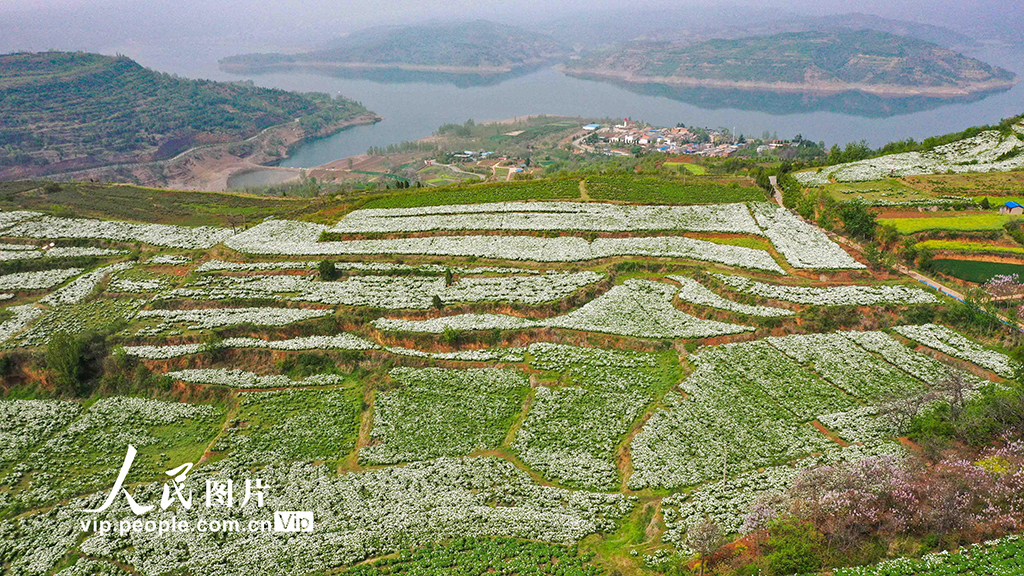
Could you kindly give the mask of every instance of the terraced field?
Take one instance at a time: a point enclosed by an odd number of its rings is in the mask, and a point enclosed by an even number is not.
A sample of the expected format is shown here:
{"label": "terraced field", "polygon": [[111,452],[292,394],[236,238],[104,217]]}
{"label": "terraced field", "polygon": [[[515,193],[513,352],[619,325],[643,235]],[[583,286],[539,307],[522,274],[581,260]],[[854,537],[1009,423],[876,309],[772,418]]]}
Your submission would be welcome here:
{"label": "terraced field", "polygon": [[[919,286],[876,277],[856,256],[795,215],[730,188],[657,190],[650,182],[620,196],[618,177],[587,181],[591,196],[617,202],[580,202],[578,180],[494,186],[475,199],[459,189],[389,196],[320,224],[278,217],[236,228],[74,218],[35,211],[0,211],[0,253],[5,261],[53,262],[33,271],[0,274],[0,337],[5,396],[0,406],[0,573],[35,575],[123,574],[221,576],[256,574],[653,574],[693,559],[688,530],[708,517],[734,537],[759,499],[787,491],[804,467],[901,456],[906,450],[880,405],[933,391],[951,374],[962,373],[973,387],[1013,376],[1015,365],[1006,354],[944,325],[908,321],[919,309],[946,305],[945,297]],[[82,529],[80,520],[135,520],[133,503],[153,507],[144,517],[154,522],[273,521],[274,511],[313,511],[316,528],[307,534],[251,529],[213,532]],[[839,574],[919,574],[921,566],[993,566],[1010,575],[1019,540],[1007,539],[957,556]],[[138,451],[124,487],[103,507],[130,444]],[[86,250],[91,263],[68,268],[50,253],[63,248]],[[839,331],[815,329],[820,312],[854,318]],[[75,349],[70,388],[61,385],[61,353]],[[208,490],[232,479],[235,499],[209,501]],[[628,204],[649,191],[666,204]],[[193,489],[189,507],[172,487]]]}

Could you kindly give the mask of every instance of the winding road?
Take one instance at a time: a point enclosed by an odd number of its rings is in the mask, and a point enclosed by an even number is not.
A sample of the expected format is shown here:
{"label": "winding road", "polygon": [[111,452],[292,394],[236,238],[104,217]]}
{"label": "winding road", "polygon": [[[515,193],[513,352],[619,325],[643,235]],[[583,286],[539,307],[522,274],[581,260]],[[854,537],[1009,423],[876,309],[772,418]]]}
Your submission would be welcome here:
{"label": "winding road", "polygon": [[[966,296],[960,292],[902,264],[897,263],[894,268],[897,272],[924,284],[942,293],[959,301],[966,303]],[[807,222],[824,233],[832,239],[857,251],[863,253],[865,249],[862,245],[844,236],[823,230],[813,222]],[[769,176],[773,191],[773,199],[783,208],[782,191],[779,187],[775,176]],[[992,315],[1004,323],[1024,333],[1024,327],[1019,323],[999,314]]]}

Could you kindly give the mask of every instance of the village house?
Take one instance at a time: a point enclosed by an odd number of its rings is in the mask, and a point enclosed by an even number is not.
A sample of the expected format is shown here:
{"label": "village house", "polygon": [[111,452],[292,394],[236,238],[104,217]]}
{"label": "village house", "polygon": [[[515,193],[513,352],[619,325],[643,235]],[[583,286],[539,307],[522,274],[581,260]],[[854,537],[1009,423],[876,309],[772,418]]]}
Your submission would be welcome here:
{"label": "village house", "polygon": [[1014,201],[1009,201],[1004,203],[1004,205],[1000,207],[1000,213],[1005,214],[1015,215],[1019,215],[1024,214],[1024,206]]}

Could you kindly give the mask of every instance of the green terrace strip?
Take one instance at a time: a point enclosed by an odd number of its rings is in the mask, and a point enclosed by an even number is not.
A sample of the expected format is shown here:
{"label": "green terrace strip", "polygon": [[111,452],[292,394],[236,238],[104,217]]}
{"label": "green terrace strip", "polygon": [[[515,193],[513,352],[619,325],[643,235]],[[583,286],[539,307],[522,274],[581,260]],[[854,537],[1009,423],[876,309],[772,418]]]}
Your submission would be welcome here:
{"label": "green terrace strip", "polygon": [[[55,432],[51,437],[39,435],[22,450],[23,458],[8,470],[3,485],[20,487],[16,491],[5,493],[4,504],[26,508],[49,504],[68,497],[97,491],[108,486],[106,472],[120,467],[127,444],[136,444],[139,453],[128,477],[129,482],[153,481],[170,464],[175,465],[179,461],[195,461],[201,456],[205,446],[213,439],[224,420],[224,408],[215,405],[191,404],[115,396],[101,399],[79,413],[79,407],[60,408],[42,413],[45,419],[58,419],[42,424],[44,430]],[[16,418],[3,420],[3,434],[22,433]],[[68,416],[76,416],[67,426],[62,425]],[[40,407],[28,405],[29,410],[38,411]]]}
{"label": "green terrace strip", "polygon": [[1024,276],[1024,264],[1018,264],[1007,262],[992,262],[985,260],[936,258],[929,263],[932,270],[957,278],[978,284],[984,284],[997,275],[1013,275]]}
{"label": "green terrace strip", "polygon": [[447,187],[440,190],[422,190],[391,195],[371,200],[363,206],[368,209],[389,208],[403,208],[452,204],[466,204],[531,200],[574,199],[580,197],[580,184],[578,179],[555,179],[549,180],[503,183],[497,184],[493,183]]}
{"label": "green terrace strip", "polygon": [[401,552],[395,557],[389,557],[358,565],[344,573],[350,576],[386,576],[402,574],[457,574],[466,576],[491,573],[527,576],[597,576],[603,573],[599,568],[588,563],[588,558],[580,556],[576,548],[561,545],[499,538],[459,538],[443,544],[436,544]]}
{"label": "green terrace strip", "polygon": [[352,451],[355,445],[361,411],[362,391],[358,388],[328,388],[322,389],[247,392],[240,396],[239,411],[215,445],[213,450],[228,453],[234,460],[255,465],[293,461],[324,461],[332,463]]}
{"label": "green terrace strip", "polygon": [[459,370],[394,368],[389,375],[396,383],[396,387],[377,392],[374,404],[373,427],[371,431],[371,445],[359,451],[359,461],[366,464],[390,464],[435,458],[441,456],[464,456],[479,450],[496,448],[501,444],[512,424],[513,418],[518,415],[530,384],[525,374],[510,370],[482,369]]}
{"label": "green terrace strip", "polygon": [[679,311],[671,303],[677,289],[668,284],[638,279],[629,279],[623,284],[617,286],[578,309],[563,315],[541,320],[531,320],[513,316],[486,314],[467,314],[419,321],[381,318],[373,323],[380,330],[440,333],[449,330],[525,329],[543,327],[599,332],[642,338],[699,338],[753,331],[754,327],[701,319]]}
{"label": "green terrace strip", "polygon": [[917,217],[903,218],[881,218],[877,222],[884,226],[892,226],[901,234],[911,234],[924,231],[935,230],[960,231],[974,231],[1001,230],[1005,224],[1018,218],[1010,215],[984,213],[982,214],[968,214],[952,216]]}
{"label": "green terrace strip", "polygon": [[741,202],[762,201],[766,198],[764,192],[758,188],[737,183],[726,184],[703,181],[694,184],[692,180],[669,180],[660,178],[627,176],[602,176],[587,176],[585,184],[588,195],[595,200],[613,200],[651,204],[711,204]]}
{"label": "green terrace strip", "polygon": [[936,251],[946,251],[963,252],[983,254],[1005,254],[1017,256],[1024,256],[1024,247],[1018,246],[1007,246],[983,242],[956,240],[933,240],[921,241],[914,245],[918,249],[924,249]]}
{"label": "green terrace strip", "polygon": [[787,309],[768,306],[753,306],[732,301],[719,295],[692,278],[676,275],[670,275],[666,277],[682,285],[678,295],[682,299],[693,304],[707,306],[743,314],[766,317],[792,316],[795,312]]}
{"label": "green terrace strip", "polygon": [[537,387],[530,411],[516,435],[512,446],[522,460],[548,477],[569,485],[593,489],[611,489],[620,482],[615,460],[617,447],[636,419],[673,384],[676,376],[677,361],[670,353],[660,356],[535,342],[529,348],[531,368],[561,375],[566,385]]}

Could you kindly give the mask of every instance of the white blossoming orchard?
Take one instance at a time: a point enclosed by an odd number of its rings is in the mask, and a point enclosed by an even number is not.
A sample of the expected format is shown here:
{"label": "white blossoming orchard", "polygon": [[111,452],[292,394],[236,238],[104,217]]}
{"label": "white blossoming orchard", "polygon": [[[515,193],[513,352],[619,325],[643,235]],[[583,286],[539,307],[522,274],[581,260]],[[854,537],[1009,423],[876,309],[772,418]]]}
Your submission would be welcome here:
{"label": "white blossoming orchard", "polygon": [[764,306],[747,305],[727,299],[719,295],[692,278],[676,275],[669,275],[668,278],[677,282],[681,285],[678,295],[682,300],[694,304],[711,307],[747,315],[767,317],[793,316],[794,311],[783,308]]}
{"label": "white blossoming orchard", "polygon": [[944,326],[933,324],[899,326],[892,328],[896,332],[905,337],[950,356],[964,360],[990,370],[1003,377],[1013,377],[1015,370],[1015,365],[1008,356],[999,352],[987,349],[956,332]]}
{"label": "white blossoming orchard", "polygon": [[426,309],[435,305],[434,296],[446,303],[463,302],[510,302],[526,304],[538,304],[560,300],[587,286],[598,282],[604,275],[590,271],[583,271],[489,277],[460,277],[449,286],[441,276],[402,276],[360,275],[333,282],[316,281],[308,276],[288,275],[204,276],[185,286],[163,293],[164,298],[217,299],[241,298],[280,299],[332,305],[367,306],[391,309]]}
{"label": "white blossoming orchard", "polygon": [[57,269],[15,273],[0,275],[0,290],[12,290],[19,291],[40,290],[54,287],[83,272],[82,268],[65,268]]}
{"label": "white blossoming orchard", "polygon": [[766,251],[677,236],[614,238],[599,238],[591,242],[583,238],[566,236],[552,238],[516,235],[512,236],[444,236],[374,240],[361,240],[317,242],[325,227],[311,223],[272,220],[260,224],[227,240],[225,244],[232,249],[249,254],[314,255],[388,255],[398,254],[471,257],[538,262],[574,262],[618,256],[641,256],[692,259],[754,269],[783,273],[782,269]]}
{"label": "white blossoming orchard", "polygon": [[183,255],[165,254],[160,254],[152,257],[148,262],[152,264],[165,265],[184,265],[192,262],[192,258]]}
{"label": "white blossoming orchard", "polygon": [[106,239],[123,242],[142,242],[153,245],[189,249],[208,249],[230,237],[232,233],[230,229],[207,227],[192,228],[172,225],[133,223],[129,222],[63,218],[50,216],[42,216],[15,224],[3,231],[4,235],[14,237],[55,239],[66,238],[85,238]]}
{"label": "white blossoming orchard", "polygon": [[1000,172],[1018,170],[1024,167],[1024,154],[1019,153],[1024,147],[1024,142],[1018,137],[1024,130],[1024,122],[1014,126],[1014,133],[1005,136],[994,130],[984,131],[972,137],[936,147],[930,151],[890,154],[874,158],[831,166],[814,171],[797,172],[793,175],[804,185],[823,186],[833,179],[840,182],[856,182],[925,174]]}
{"label": "white blossoming orchard", "polygon": [[774,204],[757,202],[749,204],[758,224],[764,229],[764,233],[776,248],[794,268],[813,269],[863,269],[867,267],[858,262],[820,230],[785,209]]}
{"label": "white blossoming orchard", "polygon": [[332,309],[277,308],[265,307],[252,307],[250,308],[228,308],[181,310],[171,310],[157,309],[139,311],[137,318],[157,318],[161,320],[163,328],[175,324],[186,324],[189,330],[200,330],[249,323],[259,326],[279,326],[334,314]]}
{"label": "white blossoming orchard", "polygon": [[733,290],[774,300],[817,306],[842,306],[855,305],[859,306],[885,304],[927,304],[939,302],[935,295],[927,291],[902,285],[843,285],[819,287],[815,286],[788,286],[762,283],[740,276],[712,274]]}
{"label": "white blossoming orchard", "polygon": [[327,386],[344,384],[345,377],[329,374],[318,374],[299,380],[294,380],[284,375],[273,375],[261,376],[251,372],[237,369],[187,369],[165,373],[166,377],[190,383],[218,385],[241,389],[256,388],[282,388],[308,386]]}
{"label": "white blossoming orchard", "polygon": [[44,298],[39,302],[55,306],[76,304],[82,301],[95,291],[100,284],[108,278],[112,273],[132,268],[132,263],[119,263],[103,267],[80,276],[73,281]]}
{"label": "white blossoming orchard", "polygon": [[42,309],[27,305],[21,306],[13,306],[5,309],[13,313],[12,317],[4,322],[0,323],[0,343],[6,342],[19,332],[23,330],[33,321],[40,317],[45,313]]}
{"label": "white blossoming orchard", "polygon": [[463,205],[450,205],[410,208],[357,210],[347,215],[330,230],[342,234],[413,232],[444,230],[485,230],[530,231],[557,230],[613,232],[630,231],[666,231],[675,230],[756,234],[763,234],[743,204],[726,204],[690,206],[639,206],[593,203],[558,202],[507,202]]}
{"label": "white blossoming orchard", "polygon": [[606,293],[576,310],[563,315],[541,320],[532,320],[498,314],[468,314],[424,320],[379,319],[373,323],[380,330],[401,330],[439,333],[447,329],[481,330],[500,329],[522,329],[538,327],[552,327],[583,331],[601,332],[641,338],[699,338],[753,331],[753,327],[701,319],[682,312],[672,305],[672,299],[676,291],[674,287],[664,283],[629,278],[624,284],[614,287]]}
{"label": "white blossoming orchard", "polygon": [[11,234],[6,233],[6,230],[21,222],[34,218],[42,214],[38,212],[26,211],[0,211],[0,233],[4,233],[5,236],[10,236]]}

